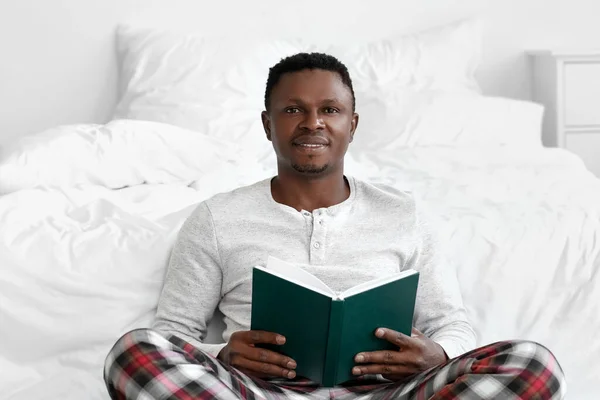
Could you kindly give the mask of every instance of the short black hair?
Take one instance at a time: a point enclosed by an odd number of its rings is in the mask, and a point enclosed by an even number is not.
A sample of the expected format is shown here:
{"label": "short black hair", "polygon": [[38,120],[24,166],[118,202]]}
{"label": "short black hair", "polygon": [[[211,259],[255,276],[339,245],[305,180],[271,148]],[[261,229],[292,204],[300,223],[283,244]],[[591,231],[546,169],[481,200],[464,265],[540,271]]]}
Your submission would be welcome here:
{"label": "short black hair", "polygon": [[352,97],[352,108],[355,112],[355,97],[351,78],[347,68],[343,63],[333,56],[322,53],[312,52],[314,53],[300,53],[284,58],[274,66],[270,68],[266,86],[264,101],[266,110],[269,111],[270,100],[273,89],[281,79],[283,74],[297,72],[304,70],[313,70],[318,69],[337,73],[340,77],[343,83],[347,86],[351,93]]}

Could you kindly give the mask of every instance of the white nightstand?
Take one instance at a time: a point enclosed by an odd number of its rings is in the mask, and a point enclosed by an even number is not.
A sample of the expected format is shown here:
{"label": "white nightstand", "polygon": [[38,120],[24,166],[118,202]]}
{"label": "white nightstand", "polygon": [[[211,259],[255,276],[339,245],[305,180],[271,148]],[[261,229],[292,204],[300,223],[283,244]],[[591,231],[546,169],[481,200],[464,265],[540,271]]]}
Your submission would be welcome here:
{"label": "white nightstand", "polygon": [[543,130],[543,142],[545,146],[552,147],[556,146],[565,148],[580,156],[588,168],[600,178],[600,50],[585,52],[551,51],[541,51],[529,52],[533,74],[533,100],[546,106]]}

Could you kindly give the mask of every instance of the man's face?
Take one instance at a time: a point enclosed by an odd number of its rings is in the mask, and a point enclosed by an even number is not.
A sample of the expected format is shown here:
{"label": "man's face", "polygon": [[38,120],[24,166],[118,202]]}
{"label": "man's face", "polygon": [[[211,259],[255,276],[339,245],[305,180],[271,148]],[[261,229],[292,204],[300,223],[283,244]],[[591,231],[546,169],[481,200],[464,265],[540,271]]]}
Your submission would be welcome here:
{"label": "man's face", "polygon": [[352,140],[358,121],[358,115],[353,112],[353,101],[351,91],[342,81],[340,76],[335,72],[320,70],[305,70],[297,72],[284,74],[271,92],[270,110],[263,112],[262,118],[267,138],[272,141],[278,160],[278,167],[299,173],[316,176],[330,173],[343,168],[343,159],[349,144]]}

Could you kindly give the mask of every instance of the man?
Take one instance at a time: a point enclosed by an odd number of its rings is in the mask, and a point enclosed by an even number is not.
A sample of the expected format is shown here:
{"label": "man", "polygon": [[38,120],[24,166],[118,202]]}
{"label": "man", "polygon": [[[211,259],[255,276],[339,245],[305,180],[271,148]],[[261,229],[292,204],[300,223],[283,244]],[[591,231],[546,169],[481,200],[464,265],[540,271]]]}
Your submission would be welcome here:
{"label": "man", "polygon": [[[344,156],[358,125],[352,82],[345,66],[333,57],[319,53],[301,54],[286,58],[269,70],[262,119],[267,138],[272,142],[277,158],[278,174],[274,178],[216,196],[200,204],[182,227],[172,255],[153,330],[139,329],[124,335],[110,352],[105,364],[105,381],[113,399],[180,399],[291,398],[324,399],[334,398],[471,399],[487,398],[560,399],[566,393],[562,371],[554,356],[540,344],[522,341],[502,342],[474,350],[475,336],[468,322],[454,275],[439,259],[434,240],[412,195],[388,187],[371,185],[344,175]],[[276,332],[250,331],[252,266],[265,264],[269,254],[294,263],[312,272],[335,290],[342,290],[373,278],[411,268],[421,272],[414,322],[415,328],[411,337],[380,327],[373,334],[396,345],[397,351],[357,353],[352,372],[357,379],[335,388],[324,388],[295,375],[296,362],[286,356],[254,346],[261,343],[282,344],[287,340]],[[217,305],[226,319],[225,343],[216,345],[201,343]]]}

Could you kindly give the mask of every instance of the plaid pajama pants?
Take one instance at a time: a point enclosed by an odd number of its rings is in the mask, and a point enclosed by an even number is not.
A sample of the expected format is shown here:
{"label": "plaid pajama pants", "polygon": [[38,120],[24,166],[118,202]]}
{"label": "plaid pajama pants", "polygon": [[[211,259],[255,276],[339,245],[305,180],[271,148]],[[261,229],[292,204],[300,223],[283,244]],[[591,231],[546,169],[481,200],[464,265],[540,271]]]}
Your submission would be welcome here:
{"label": "plaid pajama pants", "polygon": [[537,343],[526,341],[513,341],[499,342],[474,350],[401,382],[359,380],[333,388],[324,388],[306,380],[298,379],[291,381],[267,381],[251,377],[198,350],[197,348],[176,336],[164,336],[152,330],[140,329],[126,334],[118,341],[107,356],[104,372],[104,377],[111,399],[167,400],[184,399],[300,399],[304,400],[321,399],[417,399],[564,399],[566,388],[563,372],[557,361],[549,350]]}

